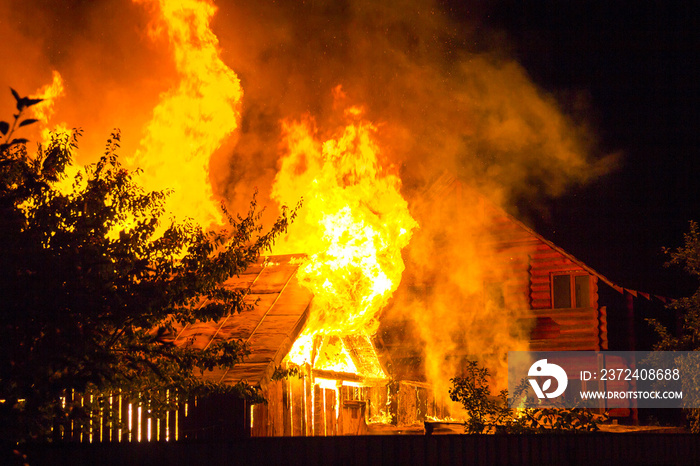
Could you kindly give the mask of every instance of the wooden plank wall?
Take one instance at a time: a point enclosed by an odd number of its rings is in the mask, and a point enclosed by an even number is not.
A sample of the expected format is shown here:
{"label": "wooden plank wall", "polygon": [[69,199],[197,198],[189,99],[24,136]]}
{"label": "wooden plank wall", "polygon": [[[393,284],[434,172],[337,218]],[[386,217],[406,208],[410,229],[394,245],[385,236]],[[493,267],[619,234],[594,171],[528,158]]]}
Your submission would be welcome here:
{"label": "wooden plank wall", "polygon": [[435,397],[432,387],[428,384],[405,381],[401,381],[391,386],[391,413],[394,417],[394,423],[398,426],[410,426],[421,425],[430,417],[443,419],[450,415],[446,406],[438,402]]}
{"label": "wooden plank wall", "polygon": [[317,418],[310,417],[317,411],[311,409],[311,403],[318,397],[312,396],[312,387],[307,382],[307,378],[290,377],[285,379],[269,382],[263,392],[268,403],[257,404],[252,407],[253,417],[251,435],[255,437],[290,436],[303,436],[312,435],[316,426],[321,421]]}
{"label": "wooden plank wall", "polygon": [[[337,389],[323,387],[318,384],[309,382],[309,378],[290,377],[282,380],[270,382],[263,391],[268,403],[254,405],[252,409],[252,420],[251,435],[255,437],[304,436],[329,436],[355,434],[357,429],[353,428],[351,432],[343,429],[349,423],[348,419],[343,420],[343,408],[346,404],[354,406],[353,403],[363,406],[364,425],[368,422],[371,416],[379,414],[382,409],[386,412],[387,408],[388,395],[386,386],[341,386]],[[426,397],[425,405],[429,404]],[[357,419],[353,425],[357,424]]]}

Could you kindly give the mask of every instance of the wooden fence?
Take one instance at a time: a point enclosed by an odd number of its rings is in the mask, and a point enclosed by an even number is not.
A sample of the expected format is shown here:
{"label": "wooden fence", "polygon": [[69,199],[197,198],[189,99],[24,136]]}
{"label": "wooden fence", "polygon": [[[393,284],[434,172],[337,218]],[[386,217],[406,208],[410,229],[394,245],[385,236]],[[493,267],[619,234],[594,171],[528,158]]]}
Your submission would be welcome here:
{"label": "wooden fence", "polygon": [[172,466],[197,464],[216,465],[240,465],[275,464],[304,465],[430,465],[453,464],[500,465],[688,465],[700,464],[700,436],[689,434],[625,434],[520,435],[369,436],[248,438],[224,442],[176,442],[36,445],[25,447],[28,464],[33,465],[156,465],[167,464]]}
{"label": "wooden fence", "polygon": [[187,401],[178,399],[177,394],[166,392],[165,396],[177,405],[177,409],[169,410],[158,417],[151,411],[148,401],[139,403],[117,393],[106,396],[104,407],[90,411],[89,406],[98,404],[88,395],[82,395],[74,391],[69,391],[59,401],[65,406],[85,407],[85,416],[81,419],[69,418],[56,423],[53,429],[53,442],[102,443],[160,442],[184,440],[221,440],[250,435],[250,405],[233,395],[215,394],[203,398],[193,397]]}

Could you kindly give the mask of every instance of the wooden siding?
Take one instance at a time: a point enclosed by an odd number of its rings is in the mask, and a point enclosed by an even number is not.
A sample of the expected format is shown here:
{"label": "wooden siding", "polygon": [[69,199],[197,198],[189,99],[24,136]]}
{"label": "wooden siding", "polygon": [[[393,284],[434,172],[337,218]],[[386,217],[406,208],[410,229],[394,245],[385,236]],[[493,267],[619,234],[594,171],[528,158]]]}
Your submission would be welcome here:
{"label": "wooden siding", "polygon": [[[531,350],[602,350],[602,341],[606,339],[605,320],[601,318],[598,308],[598,278],[590,275],[581,266],[546,244],[540,242],[531,254],[529,262],[530,288],[530,306],[534,317],[550,317],[559,327],[559,335],[550,339],[532,340],[531,345]],[[590,301],[589,306],[580,308],[553,309],[552,292],[552,276],[556,273],[582,274],[590,278]]]}
{"label": "wooden siding", "polygon": [[[380,379],[372,377],[365,378],[357,374],[335,372],[313,369],[306,365],[300,368],[301,373],[279,380],[272,380],[263,386],[263,393],[268,403],[253,405],[251,436],[311,436],[360,435],[368,433],[368,425],[374,422],[386,421],[390,397],[387,379]],[[364,351],[369,341],[361,338],[343,338],[348,350],[353,356],[358,367],[370,366],[379,363],[375,352]]]}
{"label": "wooden siding", "polygon": [[365,386],[350,386],[338,384],[337,388],[328,388],[312,381],[312,377],[305,375],[301,377],[292,376],[286,379],[273,381],[267,384],[264,391],[268,403],[253,405],[252,410],[252,422],[251,433],[252,437],[361,435],[368,433],[368,424],[372,417],[379,414],[378,408],[387,404],[387,385]]}
{"label": "wooden siding", "polygon": [[432,386],[426,383],[404,381],[400,381],[391,385],[389,394],[391,403],[390,408],[393,419],[393,424],[399,428],[412,427],[418,426],[422,428],[424,422],[431,417],[436,418],[442,418],[446,417],[450,414],[445,406],[436,400]]}
{"label": "wooden siding", "polygon": [[[503,211],[484,201],[484,220],[489,227],[488,239],[484,247],[495,252],[490,260],[494,268],[509,277],[504,290],[506,305],[517,305],[522,302],[523,292],[528,308],[522,316],[533,319],[532,335],[537,337],[530,340],[530,349],[534,351],[562,350],[598,350],[607,348],[607,326],[606,309],[598,309],[598,278],[579,262],[557,249]],[[559,273],[583,274],[590,277],[590,304],[584,308],[554,309],[552,299],[552,275]],[[545,330],[537,325],[548,325]]]}

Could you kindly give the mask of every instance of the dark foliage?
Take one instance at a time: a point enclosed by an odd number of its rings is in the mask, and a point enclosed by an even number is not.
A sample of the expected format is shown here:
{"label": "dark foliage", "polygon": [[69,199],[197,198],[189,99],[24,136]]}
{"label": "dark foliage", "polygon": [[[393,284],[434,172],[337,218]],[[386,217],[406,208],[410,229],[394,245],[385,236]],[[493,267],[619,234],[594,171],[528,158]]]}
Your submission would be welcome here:
{"label": "dark foliage", "polygon": [[[72,188],[59,190],[56,183],[63,180],[79,135],[54,135],[50,143],[30,156],[24,139],[12,137],[16,130],[35,121],[22,118],[25,110],[40,100],[21,97],[13,89],[18,111],[12,123],[0,122],[0,131],[4,137],[0,150],[0,297],[0,438],[19,440],[46,438],[52,428],[60,430],[62,423],[83,421],[90,410],[96,410],[108,403],[105,393],[118,389],[126,401],[147,401],[153,416],[173,407],[176,392],[182,400],[190,394],[233,391],[253,401],[261,401],[257,390],[244,384],[229,388],[203,382],[197,375],[216,366],[231,367],[248,354],[242,341],[224,341],[203,350],[173,345],[169,335],[186,323],[215,320],[231,313],[246,312],[245,292],[224,288],[221,283],[246,269],[284,231],[295,212],[284,211],[269,231],[263,232],[254,199],[246,216],[228,216],[229,230],[207,231],[190,221],[165,223],[164,192],[145,192],[137,183],[133,173],[122,167],[116,154],[119,144],[118,131],[109,139],[103,156],[73,179]],[[68,389],[92,395],[92,402],[84,406],[62,406],[58,399]]]}
{"label": "dark foliage", "polygon": [[[682,317],[680,334],[668,329],[655,319],[647,320],[659,336],[659,340],[653,349],[657,351],[700,351],[700,286],[692,295],[675,300],[667,306],[667,310],[679,313]],[[700,229],[697,222],[691,221],[688,233],[684,234],[684,245],[674,250],[665,247],[664,251],[670,259],[664,264],[668,267],[675,266],[682,267],[690,276],[696,279],[700,279]],[[683,374],[683,385],[684,403],[697,406],[700,401],[700,374],[698,370],[697,358],[678,356],[675,361]],[[686,413],[689,423],[690,430],[694,433],[700,433],[700,409],[687,409]]]}
{"label": "dark foliage", "polygon": [[[451,399],[463,405],[469,416],[465,423],[465,432],[472,434],[493,433],[507,433],[511,434],[567,432],[591,432],[599,430],[596,417],[590,410],[584,409],[550,408],[536,408],[525,399],[521,408],[512,410],[509,406],[507,390],[503,390],[497,395],[493,397],[489,383],[489,370],[481,367],[474,361],[468,361],[465,370],[465,376],[452,379],[453,386],[450,390]],[[527,380],[517,388],[518,393],[523,393]],[[513,398],[520,399],[517,393]]]}

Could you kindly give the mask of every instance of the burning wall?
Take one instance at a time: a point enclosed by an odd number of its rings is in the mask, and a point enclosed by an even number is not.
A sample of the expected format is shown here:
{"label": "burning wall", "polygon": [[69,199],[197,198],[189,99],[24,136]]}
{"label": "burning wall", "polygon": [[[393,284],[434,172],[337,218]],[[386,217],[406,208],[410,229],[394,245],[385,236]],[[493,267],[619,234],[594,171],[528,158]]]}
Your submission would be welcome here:
{"label": "burning wall", "polygon": [[[513,309],[484,305],[484,283],[502,281],[507,270],[495,271],[489,262],[488,229],[478,222],[478,205],[460,205],[448,195],[425,196],[430,183],[446,170],[506,208],[520,196],[557,195],[571,185],[585,182],[608,169],[612,160],[597,156],[591,134],[562,113],[554,99],[536,87],[518,64],[491,47],[490,35],[471,23],[457,22],[431,0],[376,2],[367,1],[288,3],[190,0],[66,2],[60,9],[47,0],[31,4],[17,0],[2,0],[0,32],[4,44],[11,44],[0,78],[20,90],[36,89],[50,81],[52,69],[62,75],[66,90],[47,123],[65,122],[85,129],[78,161],[93,162],[112,126],[122,127],[122,152],[151,179],[149,187],[176,189],[172,209],[193,205],[182,212],[206,224],[217,223],[216,200],[223,199],[233,212],[245,209],[256,186],[270,219],[275,213],[276,201],[294,205],[303,197],[305,202],[287,241],[278,247],[315,256],[317,266],[309,266],[308,287],[329,290],[330,300],[360,301],[374,310],[349,326],[370,333],[376,328],[376,316],[397,287],[407,256],[413,281],[433,284],[428,295],[400,303],[391,309],[418,323],[432,380],[443,387],[449,374],[443,362],[446,351],[463,344],[467,353],[487,348],[489,353],[522,347],[524,337],[499,325],[510,318]],[[341,283],[311,280],[312,273],[327,275],[337,257],[331,250],[334,236],[354,245],[346,254],[351,264]],[[372,263],[366,261],[362,244],[379,246]],[[322,203],[333,203],[334,213],[319,215]],[[343,305],[327,301],[320,308],[343,311]],[[0,104],[9,109],[9,96],[1,95]],[[369,269],[374,278],[356,278]],[[372,170],[372,181],[358,183]],[[346,96],[332,93],[341,84]],[[358,298],[356,286],[369,298]]]}

